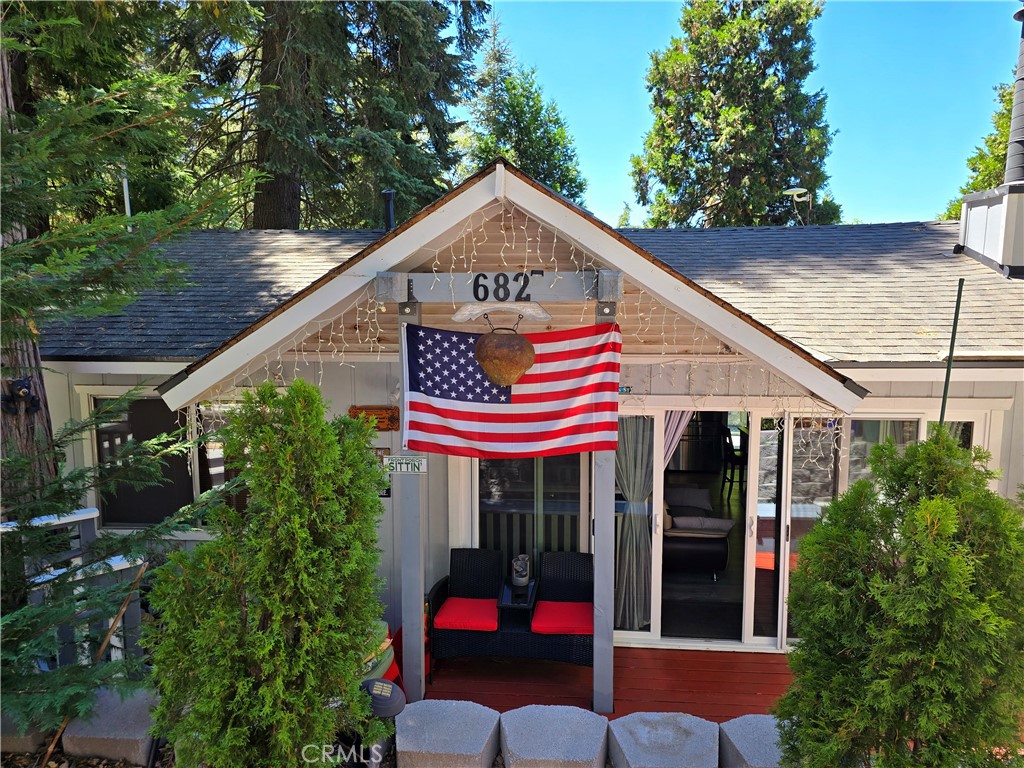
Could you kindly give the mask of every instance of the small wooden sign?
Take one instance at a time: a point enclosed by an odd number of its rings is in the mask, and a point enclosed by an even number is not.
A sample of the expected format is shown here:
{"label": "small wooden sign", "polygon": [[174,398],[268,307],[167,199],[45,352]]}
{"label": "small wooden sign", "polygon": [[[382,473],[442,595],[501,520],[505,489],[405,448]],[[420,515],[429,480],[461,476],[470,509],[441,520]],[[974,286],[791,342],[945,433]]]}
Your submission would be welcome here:
{"label": "small wooden sign", "polygon": [[399,410],[397,406],[354,406],[349,407],[348,416],[355,418],[365,414],[369,417],[379,432],[390,431],[396,431],[400,429]]}

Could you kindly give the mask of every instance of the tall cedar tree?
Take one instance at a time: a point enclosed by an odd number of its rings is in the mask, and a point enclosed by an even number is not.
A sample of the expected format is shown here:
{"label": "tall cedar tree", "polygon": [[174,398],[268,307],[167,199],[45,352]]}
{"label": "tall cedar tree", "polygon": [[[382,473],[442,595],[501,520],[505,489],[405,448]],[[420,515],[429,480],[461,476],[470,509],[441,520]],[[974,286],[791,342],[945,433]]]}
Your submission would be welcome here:
{"label": "tall cedar tree", "polygon": [[822,520],[803,538],[798,566],[792,576],[789,603],[794,629],[800,640],[789,656],[795,680],[777,706],[785,764],[810,768],[831,766],[960,768],[1003,765],[997,756],[1017,753],[1024,700],[1024,517],[1021,507],[993,493],[987,485],[995,475],[985,467],[990,456],[980,448],[965,449],[942,427],[928,440],[908,446],[902,456],[892,442],[875,447],[870,460],[874,479],[859,481],[830,505]]}
{"label": "tall cedar tree", "polygon": [[518,65],[506,40],[502,38],[497,20],[492,19],[482,70],[477,82],[478,92],[469,109],[473,119],[468,142],[468,161],[463,173],[467,176],[482,168],[501,155],[533,178],[578,204],[583,204],[587,183],[581,173],[574,141],[554,100],[545,101],[534,70],[526,70]]}
{"label": "tall cedar tree", "polygon": [[[23,455],[46,455],[38,449],[52,437],[38,348],[38,331],[47,323],[119,310],[144,289],[171,287],[182,279],[178,266],[160,258],[154,244],[181,230],[220,221],[233,191],[214,180],[203,189],[189,189],[189,180],[174,168],[188,123],[195,117],[198,95],[187,92],[181,78],[158,74],[142,65],[142,53],[161,25],[153,8],[91,3],[11,3],[3,5],[2,156],[0,230],[3,234],[2,373],[4,382],[26,379],[41,408],[2,414],[4,457],[11,449]],[[120,211],[122,177],[142,180],[130,223]],[[54,465],[37,466],[36,486],[55,479]]]}
{"label": "tall cedar tree", "polygon": [[1013,85],[1009,83],[998,86],[996,99],[998,107],[992,117],[994,131],[983,138],[982,146],[976,147],[975,153],[967,159],[969,174],[968,180],[960,189],[960,196],[950,201],[945,211],[940,215],[940,219],[959,220],[961,212],[962,197],[970,193],[994,189],[1004,183],[1008,147],[1013,96]]}
{"label": "tall cedar tree", "polygon": [[456,126],[449,112],[466,97],[472,85],[472,57],[481,42],[486,3],[437,0],[426,2],[290,2],[265,0],[229,4],[230,19],[193,16],[187,6],[165,45],[164,63],[172,68],[195,68],[203,84],[227,87],[230,92],[197,124],[192,153],[185,162],[201,176],[233,175],[254,167],[266,176],[239,217],[239,225],[267,228],[377,227],[382,221],[381,189],[396,189],[396,216],[400,222],[441,194],[440,178],[457,164],[451,138]]}
{"label": "tall cedar tree", "polygon": [[[813,69],[810,25],[823,9],[819,0],[691,0],[684,4],[681,19],[682,38],[673,38],[665,51],[653,53],[646,85],[651,94],[654,125],[645,138],[643,155],[632,157],[632,175],[638,203],[650,207],[649,226],[748,226],[838,222],[841,210],[825,193],[827,181],[824,166],[831,138],[824,116],[826,98],[823,92],[806,93],[805,82]],[[801,204],[799,210],[782,192],[791,186],[809,189],[814,205],[809,211]]]}
{"label": "tall cedar tree", "polygon": [[[52,565],[54,534],[29,523],[42,515],[62,516],[84,505],[88,491],[112,492],[122,481],[141,486],[159,481],[164,460],[184,449],[166,439],[129,447],[98,467],[69,469],[64,458],[96,425],[121,418],[128,404],[108,405],[83,419],[52,430],[37,340],[44,325],[117,310],[144,289],[170,287],[182,278],[176,266],[161,259],[153,245],[183,228],[218,221],[229,189],[194,190],[190,201],[167,205],[187,188],[187,180],[172,169],[194,104],[180,79],[151,72],[140,58],[159,26],[162,9],[152,4],[16,3],[2,5],[3,20],[0,140],[0,226],[4,241],[0,317],[4,394],[9,394],[12,380],[26,380],[36,401],[3,412],[1,478],[4,518],[19,524],[19,533],[3,535],[3,649],[4,709],[21,723],[52,727],[66,715],[88,709],[94,687],[128,681],[128,662],[99,667],[72,664],[40,676],[38,660],[57,655],[55,625],[70,626],[91,659],[89,625],[113,615],[128,585],[99,589],[75,579],[105,569],[101,563],[112,553],[138,555],[156,535],[99,540],[86,554],[82,565],[65,570],[50,582],[41,604],[26,605],[29,578]],[[134,199],[137,213],[130,219],[119,213],[121,177],[144,180]]]}
{"label": "tall cedar tree", "polygon": [[342,417],[327,423],[324,403],[317,388],[299,379],[282,395],[268,382],[248,394],[225,428],[225,454],[248,489],[248,504],[243,514],[223,506],[208,519],[216,538],[188,552],[177,552],[159,570],[150,600],[159,618],[147,634],[153,652],[154,678],[162,698],[154,716],[158,731],[178,745],[179,765],[274,767],[298,764],[303,745],[331,744],[338,730],[360,730],[369,741],[384,735],[384,725],[370,719],[369,700],[359,688],[368,642],[382,610],[378,598],[376,525],[382,510],[379,494],[386,477],[370,450],[373,430],[366,422]]}

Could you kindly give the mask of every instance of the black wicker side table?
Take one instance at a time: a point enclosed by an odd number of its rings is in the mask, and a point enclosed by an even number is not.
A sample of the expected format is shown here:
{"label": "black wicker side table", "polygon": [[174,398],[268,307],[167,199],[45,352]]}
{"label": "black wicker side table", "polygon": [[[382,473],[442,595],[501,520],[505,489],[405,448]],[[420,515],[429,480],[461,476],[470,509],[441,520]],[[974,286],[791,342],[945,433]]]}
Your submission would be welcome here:
{"label": "black wicker side table", "polygon": [[504,581],[498,601],[499,617],[499,628],[503,630],[514,629],[522,629],[529,631],[532,614],[536,599],[537,589],[537,578],[531,578],[526,586],[520,587],[513,585],[510,577]]}

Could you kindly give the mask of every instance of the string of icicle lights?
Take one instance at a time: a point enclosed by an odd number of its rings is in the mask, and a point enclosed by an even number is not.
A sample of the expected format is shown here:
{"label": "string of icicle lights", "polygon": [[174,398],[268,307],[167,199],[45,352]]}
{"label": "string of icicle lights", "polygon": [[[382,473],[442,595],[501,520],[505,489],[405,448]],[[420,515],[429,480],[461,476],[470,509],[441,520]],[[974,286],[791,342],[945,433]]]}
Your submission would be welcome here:
{"label": "string of icicle lights", "polygon": [[[643,362],[622,365],[623,405],[645,407],[648,395],[682,394],[695,409],[707,409],[714,398],[730,397],[732,410],[751,411],[755,397],[760,410],[768,398],[779,431],[783,413],[799,413],[825,427],[797,431],[800,449],[794,458],[823,471],[830,471],[841,431],[838,416],[831,407],[797,388],[765,366],[737,354],[700,324],[667,306],[626,276],[616,319],[622,328],[624,360],[643,354]],[[355,364],[387,363],[386,382],[377,404],[396,404],[399,393],[397,307],[378,301],[372,281],[331,316],[312,321],[215,388],[204,401],[201,429],[215,427],[243,390],[269,380],[281,387],[300,377],[350,398],[355,392],[350,382]],[[569,316],[564,308],[558,317],[566,324],[595,322],[596,300],[589,277],[606,265],[595,255],[513,204],[496,202],[469,217],[447,244],[419,250],[410,260],[425,265],[419,269],[433,275],[433,286],[449,300],[424,305],[423,323],[448,322],[457,305],[453,288],[461,281],[468,284],[478,272],[542,269],[548,286],[553,288],[563,281],[579,280],[584,284],[583,299]],[[467,323],[466,331],[485,330]]]}

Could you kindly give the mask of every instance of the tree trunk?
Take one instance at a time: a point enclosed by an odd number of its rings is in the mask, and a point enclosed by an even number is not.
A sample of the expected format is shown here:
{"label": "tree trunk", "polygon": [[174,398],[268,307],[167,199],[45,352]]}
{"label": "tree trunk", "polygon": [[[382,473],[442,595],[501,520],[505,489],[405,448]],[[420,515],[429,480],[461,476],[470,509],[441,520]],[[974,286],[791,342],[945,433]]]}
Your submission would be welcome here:
{"label": "tree trunk", "polygon": [[[11,413],[6,407],[0,413],[0,457],[6,463],[10,456],[32,457],[31,470],[23,477],[14,478],[5,470],[2,477],[3,495],[5,499],[16,499],[24,493],[31,492],[56,479],[56,469],[52,456],[44,450],[52,443],[52,426],[42,372],[37,336],[31,338],[5,339],[2,354],[3,393],[6,399],[13,394],[14,382],[27,382],[31,396],[26,400],[9,400]],[[20,320],[12,320],[11,324],[21,324]],[[38,398],[38,409],[32,398]]]}
{"label": "tree trunk", "polygon": [[260,76],[260,88],[257,107],[256,162],[259,171],[271,177],[257,184],[255,189],[252,226],[257,229],[298,229],[300,221],[300,178],[296,170],[280,170],[289,165],[289,148],[271,127],[276,112],[289,109],[289,103],[295,100],[294,89],[301,88],[302,71],[296,65],[297,52],[286,46],[290,31],[290,15],[292,11],[285,2],[266,2],[264,6],[265,15]]}
{"label": "tree trunk", "polygon": [[[52,427],[44,383],[36,329],[22,318],[3,317],[4,333],[0,355],[0,372],[6,408],[0,409],[0,456],[6,468],[0,477],[3,498],[15,498],[56,478],[56,469],[51,456],[41,453],[40,448],[52,443]],[[4,51],[0,59],[0,121],[7,122],[14,114],[14,94],[12,86],[12,69],[8,51]],[[15,481],[6,470],[7,458],[14,455],[33,457],[31,469],[27,476],[17,480],[18,487],[11,487]],[[25,226],[14,225],[9,232],[3,232],[3,248],[26,239]],[[28,382],[29,399],[24,401],[6,400],[14,393],[15,381]],[[31,399],[32,395],[38,399],[38,409]]]}

